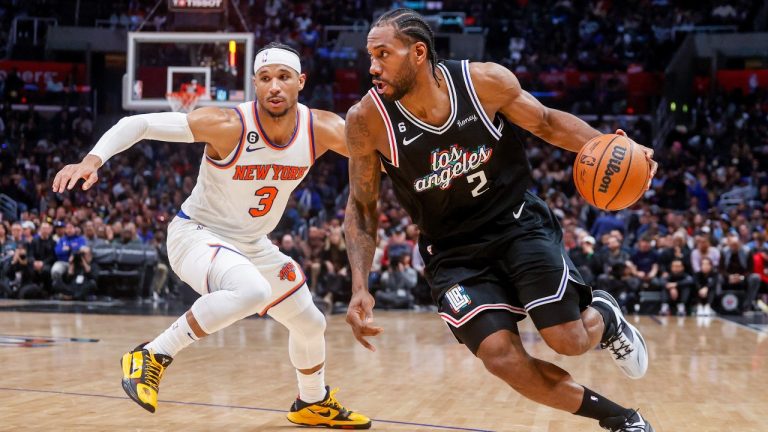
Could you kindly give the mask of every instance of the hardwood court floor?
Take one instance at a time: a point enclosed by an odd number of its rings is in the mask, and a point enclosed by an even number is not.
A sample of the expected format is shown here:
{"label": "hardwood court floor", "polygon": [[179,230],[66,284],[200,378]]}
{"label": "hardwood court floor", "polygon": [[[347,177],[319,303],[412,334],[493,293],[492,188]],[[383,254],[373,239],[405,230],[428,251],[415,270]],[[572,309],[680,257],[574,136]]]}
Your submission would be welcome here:
{"label": "hardwood court floor", "polygon": [[[209,431],[218,430],[279,431],[297,430],[283,416],[296,394],[295,375],[287,356],[287,331],[271,320],[247,319],[186,349],[175,360],[162,382],[160,407],[156,414],[149,414],[127,399],[121,388],[118,359],[124,351],[162,331],[175,317],[129,316],[15,312],[0,312],[0,336],[20,335],[53,338],[51,346],[19,347],[0,337],[0,430],[113,431]],[[327,382],[340,388],[340,401],[374,418],[374,431],[476,430],[481,431],[599,431],[595,422],[552,410],[524,399],[485,371],[480,363],[455,341],[435,313],[376,312],[376,321],[386,332],[374,341],[379,351],[371,354],[356,343],[341,316],[329,317]],[[522,333],[531,354],[550,360],[570,371],[580,382],[627,406],[639,407],[658,432],[704,431],[766,431],[765,411],[768,406],[768,334],[719,319],[633,317],[644,334],[652,356],[648,375],[640,381],[629,380],[614,366],[607,353],[595,351],[578,358],[563,358],[549,350],[526,320]]]}

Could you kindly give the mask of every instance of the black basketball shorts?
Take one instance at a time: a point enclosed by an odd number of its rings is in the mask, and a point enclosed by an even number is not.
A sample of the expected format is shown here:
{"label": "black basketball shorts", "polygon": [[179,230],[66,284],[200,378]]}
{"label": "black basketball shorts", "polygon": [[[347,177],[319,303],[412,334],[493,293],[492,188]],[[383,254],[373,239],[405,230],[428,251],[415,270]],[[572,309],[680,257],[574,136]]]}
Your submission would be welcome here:
{"label": "black basketball shorts", "polygon": [[[439,314],[457,338],[475,353],[484,338],[501,329],[517,332],[517,322],[529,315],[538,330],[580,319],[581,312],[592,302],[591,288],[587,286],[565,251],[562,242],[562,231],[556,218],[542,200],[527,192],[522,207],[515,207],[517,218],[511,217],[502,226],[502,231],[479,234],[473,243],[448,246],[424,243],[420,244],[427,268],[427,276]],[[477,319],[477,324],[467,324]]]}

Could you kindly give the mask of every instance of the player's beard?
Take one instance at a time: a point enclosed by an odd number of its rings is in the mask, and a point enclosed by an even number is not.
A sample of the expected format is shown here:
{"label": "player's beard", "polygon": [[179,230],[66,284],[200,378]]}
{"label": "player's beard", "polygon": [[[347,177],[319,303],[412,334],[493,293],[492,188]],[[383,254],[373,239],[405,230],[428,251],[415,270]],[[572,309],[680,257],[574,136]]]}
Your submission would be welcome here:
{"label": "player's beard", "polygon": [[284,110],[278,112],[274,112],[268,109],[265,110],[267,113],[271,118],[276,120],[281,118],[285,116],[296,104],[296,102],[294,102],[286,107]]}
{"label": "player's beard", "polygon": [[416,68],[409,61],[405,61],[396,74],[394,79],[386,84],[392,89],[391,95],[382,94],[381,96],[387,101],[392,102],[400,100],[413,89],[416,79]]}
{"label": "player's beard", "polygon": [[288,108],[278,113],[274,113],[271,111],[267,110],[268,115],[274,119],[279,119],[285,116],[289,110],[291,108]]}

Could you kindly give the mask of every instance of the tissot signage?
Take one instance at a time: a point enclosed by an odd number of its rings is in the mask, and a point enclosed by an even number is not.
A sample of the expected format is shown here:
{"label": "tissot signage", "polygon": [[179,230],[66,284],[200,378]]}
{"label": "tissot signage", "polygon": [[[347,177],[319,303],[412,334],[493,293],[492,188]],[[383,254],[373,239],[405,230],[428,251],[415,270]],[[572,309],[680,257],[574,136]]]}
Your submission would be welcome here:
{"label": "tissot signage", "polygon": [[226,5],[226,0],[168,0],[169,11],[182,12],[186,11],[191,12],[223,12],[224,8]]}

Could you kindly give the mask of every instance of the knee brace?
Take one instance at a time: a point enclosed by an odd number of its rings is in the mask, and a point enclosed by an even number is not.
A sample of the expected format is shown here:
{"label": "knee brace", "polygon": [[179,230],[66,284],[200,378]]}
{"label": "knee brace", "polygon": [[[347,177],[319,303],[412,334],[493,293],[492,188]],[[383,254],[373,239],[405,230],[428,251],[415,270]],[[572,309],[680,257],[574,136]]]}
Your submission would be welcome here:
{"label": "knee brace", "polygon": [[256,267],[239,254],[227,250],[221,252],[210,266],[207,281],[210,293],[202,296],[194,303],[191,309],[193,314],[204,331],[209,334],[217,331],[241,319],[258,312],[266,306],[271,294],[271,289],[269,284]]}
{"label": "knee brace", "polygon": [[284,320],[272,315],[275,319],[289,329],[289,354],[292,364],[298,369],[309,369],[325,361],[325,343],[324,334],[326,327],[326,320],[322,313],[312,303],[298,314],[294,316]]}

